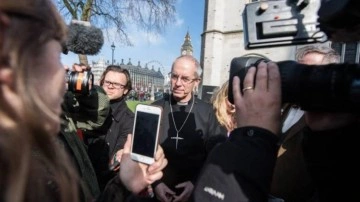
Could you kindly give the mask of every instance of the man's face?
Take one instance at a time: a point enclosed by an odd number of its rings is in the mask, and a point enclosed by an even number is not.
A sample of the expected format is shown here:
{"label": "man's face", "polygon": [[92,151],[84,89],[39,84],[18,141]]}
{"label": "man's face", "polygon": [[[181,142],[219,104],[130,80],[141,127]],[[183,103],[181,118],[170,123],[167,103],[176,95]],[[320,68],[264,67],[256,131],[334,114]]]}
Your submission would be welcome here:
{"label": "man's face", "polygon": [[114,100],[122,97],[129,91],[125,87],[127,83],[127,79],[125,75],[125,74],[118,72],[113,71],[109,71],[105,76],[103,85],[102,86],[105,91],[107,94],[110,100]]}
{"label": "man's face", "polygon": [[188,102],[191,98],[191,94],[194,88],[198,85],[199,81],[199,80],[196,76],[196,67],[194,62],[188,59],[184,58],[183,58],[176,61],[172,69],[171,76],[170,74],[171,82],[171,88],[174,98],[178,101]]}

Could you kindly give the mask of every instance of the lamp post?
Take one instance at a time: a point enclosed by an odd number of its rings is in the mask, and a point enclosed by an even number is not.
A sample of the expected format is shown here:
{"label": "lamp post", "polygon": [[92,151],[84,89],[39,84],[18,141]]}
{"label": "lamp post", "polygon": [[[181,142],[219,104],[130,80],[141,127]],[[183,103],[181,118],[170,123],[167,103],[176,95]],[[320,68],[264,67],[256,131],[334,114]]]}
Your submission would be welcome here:
{"label": "lamp post", "polygon": [[112,52],[112,60],[111,64],[113,65],[114,61],[114,52],[115,48],[114,41],[111,46]]}

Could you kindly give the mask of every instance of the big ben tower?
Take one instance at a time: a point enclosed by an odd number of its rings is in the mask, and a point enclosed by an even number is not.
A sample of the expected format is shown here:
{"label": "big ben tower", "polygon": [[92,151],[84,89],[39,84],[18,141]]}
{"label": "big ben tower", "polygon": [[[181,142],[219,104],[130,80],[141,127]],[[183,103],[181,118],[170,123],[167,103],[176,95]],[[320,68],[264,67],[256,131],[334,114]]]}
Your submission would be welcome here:
{"label": "big ben tower", "polygon": [[189,34],[189,33],[188,31],[185,37],[184,42],[181,48],[181,55],[193,55],[193,48],[191,44],[191,38]]}

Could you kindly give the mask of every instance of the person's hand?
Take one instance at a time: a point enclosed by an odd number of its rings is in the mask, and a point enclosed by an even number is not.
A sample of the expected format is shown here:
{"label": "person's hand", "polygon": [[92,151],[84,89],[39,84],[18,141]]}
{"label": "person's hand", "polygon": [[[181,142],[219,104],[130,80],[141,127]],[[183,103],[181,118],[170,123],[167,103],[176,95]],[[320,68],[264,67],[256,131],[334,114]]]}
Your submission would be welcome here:
{"label": "person's hand", "polygon": [[173,198],[174,195],[175,197],[175,192],[168,187],[168,186],[161,182],[154,188],[155,194],[158,200],[162,202],[171,202]]}
{"label": "person's hand", "polygon": [[310,129],[314,131],[318,131],[329,130],[339,128],[353,123],[358,120],[359,115],[348,113],[334,113],[314,112],[307,112],[309,111],[305,112],[305,120]]}
{"label": "person's hand", "polygon": [[131,139],[132,135],[128,135],[127,140],[125,144],[123,149],[123,153],[121,158],[120,175],[121,180],[128,190],[136,194],[140,192],[154,182],[162,178],[163,175],[162,170],[164,169],[168,162],[164,154],[163,150],[159,145],[155,157],[155,162],[150,165],[143,164],[132,160],[130,156]]}
{"label": "person's hand", "polygon": [[188,181],[181,183],[175,186],[176,189],[183,189],[182,193],[179,195],[175,195],[174,198],[173,202],[187,202],[189,199],[191,195],[194,188],[194,186],[191,181]]}
{"label": "person's hand", "polygon": [[121,159],[123,153],[123,149],[121,149],[117,151],[114,156],[110,161],[110,170],[117,171],[118,171],[120,167]]}
{"label": "person's hand", "polygon": [[90,67],[83,64],[73,64],[71,68],[66,65],[64,65],[65,70],[68,71],[72,71],[81,72],[92,69]]}
{"label": "person's hand", "polygon": [[[233,90],[234,102],[236,109],[236,119],[238,127],[253,126],[263,128],[268,130],[275,134],[279,134],[281,122],[281,88],[280,75],[278,67],[275,63],[271,62],[267,63],[261,62],[257,68],[253,67],[249,68],[243,82],[244,89],[240,90],[240,79],[236,76],[233,81]],[[240,92],[243,91],[243,94]]]}

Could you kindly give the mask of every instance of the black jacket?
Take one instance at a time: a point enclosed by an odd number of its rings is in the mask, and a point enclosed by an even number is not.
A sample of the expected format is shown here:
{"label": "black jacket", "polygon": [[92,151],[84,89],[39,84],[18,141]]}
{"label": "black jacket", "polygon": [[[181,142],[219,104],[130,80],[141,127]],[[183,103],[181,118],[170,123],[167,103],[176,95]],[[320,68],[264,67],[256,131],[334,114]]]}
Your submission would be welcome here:
{"label": "black jacket", "polygon": [[126,141],[127,137],[127,135],[132,133],[133,128],[134,114],[127,106],[125,99],[115,101],[111,101],[112,118],[112,122],[110,127],[106,135],[105,139],[107,143],[109,146],[109,157],[111,158],[118,150],[122,149]]}
{"label": "black jacket", "polygon": [[[211,105],[195,97],[190,100],[188,106],[177,105],[175,100],[171,100],[173,113],[178,130],[184,123],[185,118],[186,119],[186,123],[179,133],[181,138],[184,138],[178,142],[178,148],[176,148],[176,142],[173,137],[176,137],[176,132],[170,108],[170,99],[173,99],[171,95],[152,103],[155,105],[161,106],[163,109],[160,135],[159,137],[159,141],[164,151],[165,155],[168,160],[168,164],[164,171],[164,177],[160,180],[165,183],[170,189],[174,189],[174,185],[187,181],[195,182],[208,153],[219,141],[223,141],[227,138],[226,134],[221,133],[221,127],[217,120]],[[195,98],[193,107],[189,116],[187,116],[192,104],[193,100]],[[155,187],[161,181],[157,181],[154,185]]]}
{"label": "black jacket", "polygon": [[227,141],[215,147],[211,152],[207,160],[199,177],[193,193],[193,199],[198,202],[207,201],[222,201],[233,202],[252,201],[259,202],[268,200],[268,197],[273,170],[276,161],[276,157],[278,149],[277,142],[279,138],[272,133],[264,129],[255,127],[244,127],[233,130]]}
{"label": "black jacket", "polygon": [[127,106],[126,102],[123,98],[118,100],[110,101],[111,109],[111,116],[108,117],[107,124],[107,129],[105,133],[91,134],[93,135],[87,134],[87,138],[86,140],[88,147],[88,152],[96,172],[101,191],[105,188],[106,184],[113,178],[115,177],[117,172],[111,171],[109,168],[109,164],[111,159],[115,155],[118,150],[122,149],[125,143],[128,134],[132,133],[134,114]]}

